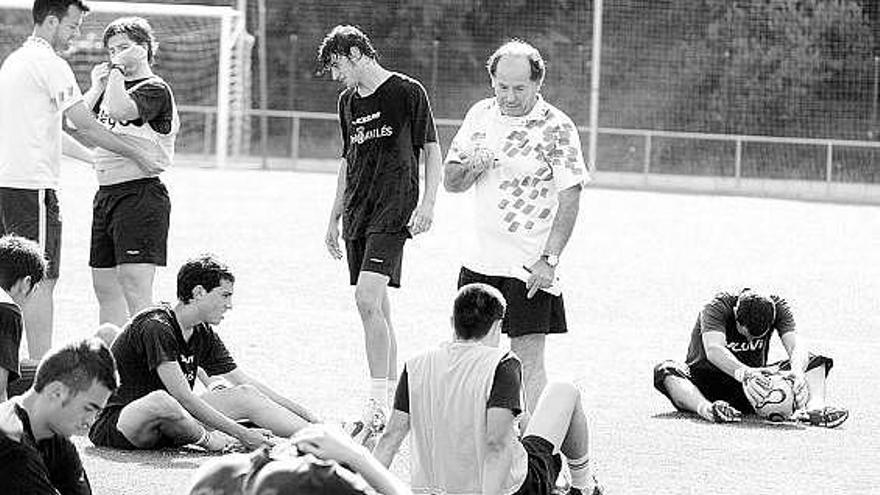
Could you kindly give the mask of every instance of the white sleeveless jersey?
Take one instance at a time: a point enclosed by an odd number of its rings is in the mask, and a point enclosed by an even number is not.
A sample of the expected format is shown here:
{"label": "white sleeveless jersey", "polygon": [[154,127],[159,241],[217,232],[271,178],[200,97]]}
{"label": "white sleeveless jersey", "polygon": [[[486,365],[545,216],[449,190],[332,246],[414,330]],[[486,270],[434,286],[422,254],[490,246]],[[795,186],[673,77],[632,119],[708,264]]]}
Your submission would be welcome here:
{"label": "white sleeveless jersey", "polygon": [[[133,122],[120,122],[110,117],[105,109],[105,102],[102,101],[97,118],[99,122],[112,132],[130,144],[138,147],[154,158],[153,162],[163,170],[169,167],[173,162],[175,142],[180,125],[179,116],[173,94],[169,85],[158,76],[152,76],[126,89],[129,96],[145,85],[158,83],[165,87],[171,96],[172,112],[171,130],[165,135],[154,130],[149,122],[143,121],[141,125],[137,125]],[[95,168],[99,185],[109,185],[149,177],[157,177],[159,173],[145,173],[133,160],[101,148],[97,148]]]}

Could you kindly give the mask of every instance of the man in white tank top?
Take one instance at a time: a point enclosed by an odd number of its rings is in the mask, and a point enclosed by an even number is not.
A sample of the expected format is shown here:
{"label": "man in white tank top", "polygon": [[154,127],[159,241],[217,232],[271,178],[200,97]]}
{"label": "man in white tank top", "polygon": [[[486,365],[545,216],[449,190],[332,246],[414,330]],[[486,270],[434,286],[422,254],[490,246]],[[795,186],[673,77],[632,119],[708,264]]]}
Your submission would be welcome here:
{"label": "man in white tank top", "polygon": [[389,467],[407,433],[411,433],[411,472],[413,493],[442,493],[451,495],[490,494],[550,495],[562,466],[560,451],[566,456],[572,479],[571,495],[604,493],[592,473],[589,461],[588,425],[578,390],[572,384],[554,383],[546,387],[521,438],[518,419],[524,408],[522,389],[522,367],[516,355],[498,348],[506,304],[499,290],[485,284],[470,284],[461,288],[455,300],[452,320],[454,340],[407,361],[398,384],[393,411],[373,454],[384,464]]}

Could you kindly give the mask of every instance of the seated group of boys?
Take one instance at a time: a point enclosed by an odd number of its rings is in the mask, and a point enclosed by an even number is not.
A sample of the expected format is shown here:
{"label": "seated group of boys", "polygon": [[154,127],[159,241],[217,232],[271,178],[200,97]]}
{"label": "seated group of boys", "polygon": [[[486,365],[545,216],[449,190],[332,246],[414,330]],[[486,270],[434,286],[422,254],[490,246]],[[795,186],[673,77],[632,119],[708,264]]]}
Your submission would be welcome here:
{"label": "seated group of boys", "polygon": [[[43,277],[45,265],[38,245],[17,236],[0,237],[0,371],[0,493],[90,494],[92,489],[70,435],[87,433],[94,445],[122,449],[154,449],[192,444],[213,452],[242,446],[253,454],[231,454],[204,465],[194,476],[188,493],[240,494],[329,493],[335,494],[375,492],[390,495],[415,493],[555,494],[565,458],[570,495],[603,493],[590,464],[587,420],[578,389],[568,383],[554,383],[546,386],[533,412],[524,410],[521,363],[514,354],[500,348],[501,324],[507,305],[498,290],[480,283],[462,286],[453,302],[453,340],[405,362],[387,424],[374,424],[367,418],[353,432],[322,423],[316,415],[249,375],[238,366],[213,328],[231,306],[235,278],[227,266],[208,254],[187,261],[178,271],[176,304],[160,304],[136,314],[118,335],[104,327],[98,338],[77,341],[53,351],[42,360],[27,391],[6,401],[7,383],[15,384],[19,371],[17,353],[22,331],[20,306]],[[808,357],[795,341],[793,321],[783,299],[746,290],[736,295],[718,295],[700,314],[686,365],[666,361],[655,369],[655,384],[678,408],[715,421],[737,421],[742,412],[753,412],[740,383],[777,370],[766,367],[770,330],[776,328],[791,359],[787,362],[805,422],[834,428],[847,418],[847,411],[824,405],[824,381],[831,359]],[[411,489],[387,470],[407,435],[411,436]],[[197,379],[205,380],[221,376],[224,384],[197,395],[192,391]],[[371,453],[363,444],[375,445]]]}

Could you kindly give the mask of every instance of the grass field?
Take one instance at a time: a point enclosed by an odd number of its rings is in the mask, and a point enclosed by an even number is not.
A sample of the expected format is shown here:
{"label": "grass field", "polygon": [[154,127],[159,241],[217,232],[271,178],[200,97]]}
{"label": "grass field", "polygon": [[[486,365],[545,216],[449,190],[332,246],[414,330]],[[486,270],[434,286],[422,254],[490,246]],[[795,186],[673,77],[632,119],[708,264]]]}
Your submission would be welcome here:
{"label": "grass field", "polygon": [[[582,389],[592,428],[593,457],[609,494],[735,494],[876,493],[880,486],[879,381],[873,361],[880,344],[880,212],[879,208],[759,199],[588,189],[584,194],[579,223],[561,264],[570,333],[547,340],[550,378],[575,379]],[[173,299],[176,269],[185,258],[208,249],[232,264],[237,278],[234,307],[219,329],[238,362],[284,393],[303,400],[328,419],[354,418],[365,398],[362,332],[343,263],[331,260],[322,243],[335,182],[334,175],[184,168],[166,174],[173,205],[169,267],[158,271],[156,296],[164,300]],[[665,358],[683,359],[690,331],[701,304],[717,290],[745,285],[768,287],[792,300],[801,336],[837,361],[829,381],[829,401],[852,408],[852,418],[838,431],[767,425],[751,421],[736,426],[715,426],[680,415],[651,386],[652,365]],[[450,336],[448,318],[468,214],[466,198],[440,192],[433,230],[407,245],[402,289],[391,294],[401,360]],[[71,163],[64,168],[61,197],[65,225],[62,273],[57,289],[56,341],[91,334],[97,323],[97,309],[87,265],[91,199],[96,184],[88,168]],[[122,453],[93,448],[87,439],[77,439],[96,494],[176,494],[205,456],[174,453]],[[408,478],[402,463],[394,468]]]}

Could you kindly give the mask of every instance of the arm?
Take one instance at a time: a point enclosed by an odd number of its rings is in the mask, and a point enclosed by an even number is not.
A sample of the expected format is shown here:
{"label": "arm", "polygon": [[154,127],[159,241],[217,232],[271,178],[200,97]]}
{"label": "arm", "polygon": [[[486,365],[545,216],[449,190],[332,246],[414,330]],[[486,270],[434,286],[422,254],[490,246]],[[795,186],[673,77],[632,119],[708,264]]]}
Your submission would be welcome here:
{"label": "arm", "polygon": [[0,403],[5,402],[8,398],[7,394],[7,390],[8,370],[0,366]]}
{"label": "arm", "polygon": [[455,193],[467,191],[475,183],[485,170],[489,168],[493,160],[491,153],[486,150],[476,150],[463,160],[451,151],[443,168],[443,178],[444,188],[449,192]]}
{"label": "arm", "polygon": [[66,132],[62,132],[62,153],[67,156],[93,165],[95,161],[95,153]]}
{"label": "arm", "polygon": [[101,126],[93,117],[83,102],[78,102],[64,112],[64,116],[72,122],[76,128],[74,132],[76,137],[90,143],[131,159],[145,172],[152,173],[159,171],[144,153],[136,147],[132,146]]}
{"label": "arm", "polygon": [[309,422],[316,423],[320,421],[316,415],[303,406],[279,394],[268,386],[242,371],[241,368],[237,368],[230,372],[219,376],[236,385],[249,384],[253,386],[273,401]]}
{"label": "arm", "polygon": [[123,73],[118,69],[109,70],[109,74],[107,77],[106,88],[104,92],[104,103],[103,107],[109,116],[118,121],[128,121],[137,119],[140,115],[136,103],[130,97],[125,87],[125,81]]}
{"label": "arm", "polygon": [[412,236],[426,231],[430,229],[433,218],[433,211],[436,199],[436,195],[439,184],[442,159],[440,145],[436,142],[429,142],[424,144],[425,160],[425,186],[422,198],[419,204],[413,212],[408,225]]}
{"label": "arm", "polygon": [[344,203],[344,195],[346,187],[347,159],[342,158],[338,173],[336,191],[331,211],[327,232],[325,238],[325,244],[332,257],[336,259],[341,259],[343,255],[339,245],[339,221],[343,213]]}
{"label": "arm", "polygon": [[247,445],[255,447],[260,445],[261,441],[257,439],[259,435],[247,429],[218,411],[193,393],[187,383],[178,363],[171,361],[167,361],[160,364],[156,369],[158,375],[169,394],[188,412],[197,420],[211,428],[217,429],[238,439]]}
{"label": "arm", "polygon": [[362,446],[356,443],[346,434],[341,430],[323,425],[313,425],[302,430],[294,436],[293,441],[298,449],[302,452],[312,454],[322,459],[331,460],[346,464],[363,477],[366,482],[378,493],[384,495],[404,495],[412,493],[401,480],[394,475]]}
{"label": "arm", "polygon": [[486,454],[482,469],[482,478],[483,482],[482,491],[483,495],[491,495],[500,494],[505,480],[510,474],[512,459],[510,448],[510,437],[513,433],[514,416],[511,410],[504,408],[498,408],[492,407],[487,410],[487,437]]}
{"label": "arm", "polygon": [[[579,212],[580,197],[582,186],[578,184],[558,192],[558,199],[559,205],[543,253],[557,256],[561,255],[570,238],[577,220]],[[528,290],[527,297],[531,298],[540,288],[550,286],[556,281],[555,268],[548,264],[545,258],[541,257],[529,269],[530,275],[526,285]]]}
{"label": "arm", "polygon": [[379,439],[372,453],[384,467],[389,467],[410,429],[410,414],[394,409],[391,414],[385,430]]}

